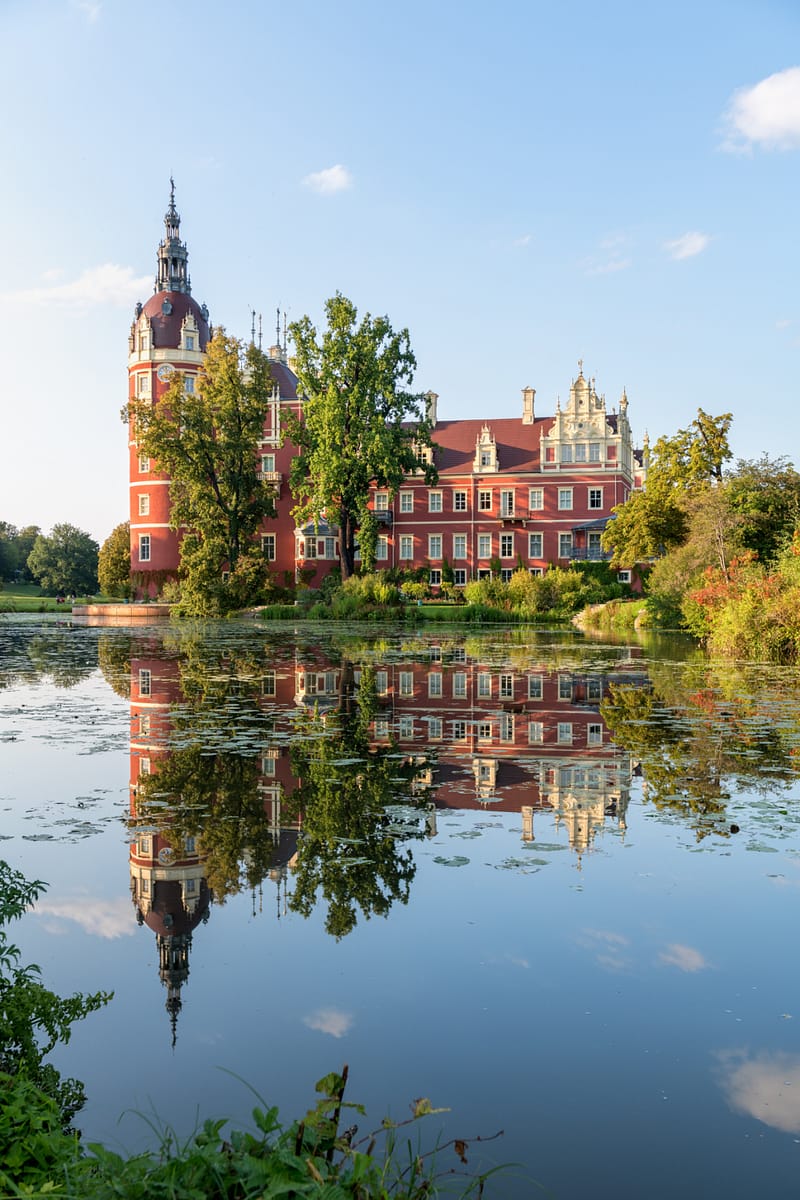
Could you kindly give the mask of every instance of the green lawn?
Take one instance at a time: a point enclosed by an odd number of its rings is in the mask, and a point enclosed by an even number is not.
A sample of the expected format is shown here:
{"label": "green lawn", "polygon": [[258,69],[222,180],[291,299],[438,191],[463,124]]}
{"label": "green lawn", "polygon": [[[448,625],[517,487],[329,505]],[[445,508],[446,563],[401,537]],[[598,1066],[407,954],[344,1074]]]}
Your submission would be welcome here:
{"label": "green lawn", "polygon": [[[37,584],[14,583],[3,582],[1,586],[0,595],[0,613],[17,612],[54,612],[63,613],[72,611],[69,599],[58,605],[56,597],[44,595],[41,588]],[[100,596],[76,597],[76,603],[101,602],[109,598]]]}

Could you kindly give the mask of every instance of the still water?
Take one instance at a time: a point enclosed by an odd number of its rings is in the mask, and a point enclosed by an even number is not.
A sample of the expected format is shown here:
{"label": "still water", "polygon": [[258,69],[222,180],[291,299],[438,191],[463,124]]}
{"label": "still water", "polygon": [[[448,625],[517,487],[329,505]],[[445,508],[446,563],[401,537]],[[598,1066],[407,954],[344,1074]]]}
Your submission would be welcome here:
{"label": "still water", "polygon": [[796,671],[712,664],[683,643],[621,645],[516,629],[476,635],[244,625],[94,629],[38,618],[0,623],[0,855],[49,889],[14,936],[57,991],[114,989],[113,1002],[79,1026],[55,1062],[85,1081],[89,1102],[78,1118],[86,1138],[131,1150],[153,1143],[152,1122],[186,1135],[208,1114],[246,1123],[257,1092],[291,1119],[311,1104],[315,1079],[349,1062],[351,1099],[367,1104],[371,1119],[403,1118],[420,1095],[452,1111],[429,1119],[423,1138],[505,1135],[470,1149],[470,1166],[515,1163],[489,1188],[492,1195],[616,1198],[796,1196],[800,1163],[800,1011],[797,931],[800,894],[800,681]]}

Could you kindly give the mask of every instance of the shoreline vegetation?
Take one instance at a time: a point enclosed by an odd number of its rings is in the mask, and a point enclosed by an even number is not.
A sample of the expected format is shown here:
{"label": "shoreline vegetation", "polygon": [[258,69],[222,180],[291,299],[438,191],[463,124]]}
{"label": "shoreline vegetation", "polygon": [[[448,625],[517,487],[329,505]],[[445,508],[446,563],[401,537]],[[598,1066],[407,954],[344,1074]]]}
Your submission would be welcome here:
{"label": "shoreline vegetation", "polygon": [[376,1130],[363,1133],[349,1119],[366,1115],[364,1107],[344,1099],[349,1068],[326,1075],[316,1083],[317,1100],[302,1119],[286,1125],[257,1093],[250,1131],[230,1130],[225,1119],[208,1120],[182,1143],[168,1126],[158,1129],[158,1149],[125,1157],[97,1143],[84,1146],[73,1121],[86,1099],[80,1081],[64,1078],[45,1059],[56,1044],[69,1042],[72,1024],[113,1001],[113,992],[61,997],[43,985],[38,966],[20,966],[20,949],[8,940],[6,926],[24,915],[46,888],[41,881],[30,882],[0,859],[0,1192],[11,1200],[106,1200],[112,1196],[127,1200],[262,1200],[267,1196],[315,1197],[324,1200],[419,1200],[440,1194],[481,1197],[488,1179],[501,1168],[472,1172],[468,1162],[476,1144],[496,1140],[502,1133],[465,1139],[455,1137],[424,1149],[419,1122],[447,1111],[422,1098],[411,1101],[409,1118],[397,1121],[385,1118]]}

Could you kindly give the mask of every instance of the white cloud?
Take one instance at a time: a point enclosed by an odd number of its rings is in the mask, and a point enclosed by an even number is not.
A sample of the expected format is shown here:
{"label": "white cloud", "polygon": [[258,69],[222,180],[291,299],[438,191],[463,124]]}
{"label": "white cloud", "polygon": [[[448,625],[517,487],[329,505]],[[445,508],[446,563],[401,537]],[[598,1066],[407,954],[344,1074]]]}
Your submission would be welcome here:
{"label": "white cloud", "polygon": [[349,170],[341,164],[337,164],[328,168],[309,174],[303,179],[303,183],[314,191],[324,195],[331,194],[350,189],[353,185],[353,177]]}
{"label": "white cloud", "polygon": [[718,1054],[721,1071],[721,1085],[731,1107],[736,1111],[750,1116],[767,1125],[787,1133],[800,1134],[800,1057],[784,1053],[760,1053],[749,1059],[743,1052],[731,1051]]}
{"label": "white cloud", "polygon": [[529,245],[532,239],[532,235],[528,233],[514,240],[513,245],[516,247],[525,247]]}
{"label": "white cloud", "polygon": [[49,932],[58,934],[65,932],[63,922],[75,923],[88,934],[107,939],[113,939],[136,933],[136,921],[130,901],[121,897],[111,900],[85,895],[70,900],[56,901],[49,899],[39,901],[33,910],[36,915],[44,919]]}
{"label": "white cloud", "polygon": [[303,1023],[310,1028],[327,1034],[337,1039],[347,1035],[354,1021],[352,1015],[340,1010],[325,1007],[303,1018]]}
{"label": "white cloud", "polygon": [[74,7],[86,17],[87,21],[91,24],[95,23],[98,19],[102,10],[102,3],[98,0],[74,0]]}
{"label": "white cloud", "polygon": [[680,260],[695,256],[705,250],[711,240],[709,235],[696,231],[690,231],[678,238],[664,243],[664,248],[673,260]]}
{"label": "white cloud", "polygon": [[692,973],[708,968],[709,964],[701,952],[690,946],[678,943],[669,945],[659,955],[660,961],[666,965],[674,966],[685,972]]}
{"label": "white cloud", "polygon": [[58,277],[57,270],[46,271],[46,285],[13,292],[0,293],[0,304],[14,303],[35,306],[68,305],[81,309],[105,305],[124,307],[149,294],[152,289],[152,276],[136,277],[132,268],[110,263],[84,270],[78,278],[66,283],[54,283]]}
{"label": "white cloud", "polygon": [[745,87],[735,92],[724,114],[726,136],[722,149],[734,151],[746,151],[760,145],[768,149],[786,150],[800,148],[800,67],[791,67],[769,76],[751,87]]}
{"label": "white cloud", "polygon": [[604,262],[589,261],[585,264],[587,275],[602,275],[614,273],[625,270],[631,267],[633,261],[629,258],[625,258],[615,257]]}

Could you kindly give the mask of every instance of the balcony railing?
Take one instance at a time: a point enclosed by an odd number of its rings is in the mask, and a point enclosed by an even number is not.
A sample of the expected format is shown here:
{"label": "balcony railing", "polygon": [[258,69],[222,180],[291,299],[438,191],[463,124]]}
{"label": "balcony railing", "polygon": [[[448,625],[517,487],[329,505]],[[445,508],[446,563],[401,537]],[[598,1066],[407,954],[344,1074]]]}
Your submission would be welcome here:
{"label": "balcony railing", "polygon": [[281,484],[282,480],[282,473],[277,471],[257,471],[257,480]]}
{"label": "balcony railing", "polygon": [[393,521],[393,514],[391,510],[385,509],[375,509],[373,514],[377,523],[384,525],[390,525]]}
{"label": "balcony railing", "polygon": [[604,551],[599,547],[573,547],[569,555],[569,559],[580,561],[610,561],[613,553]]}

